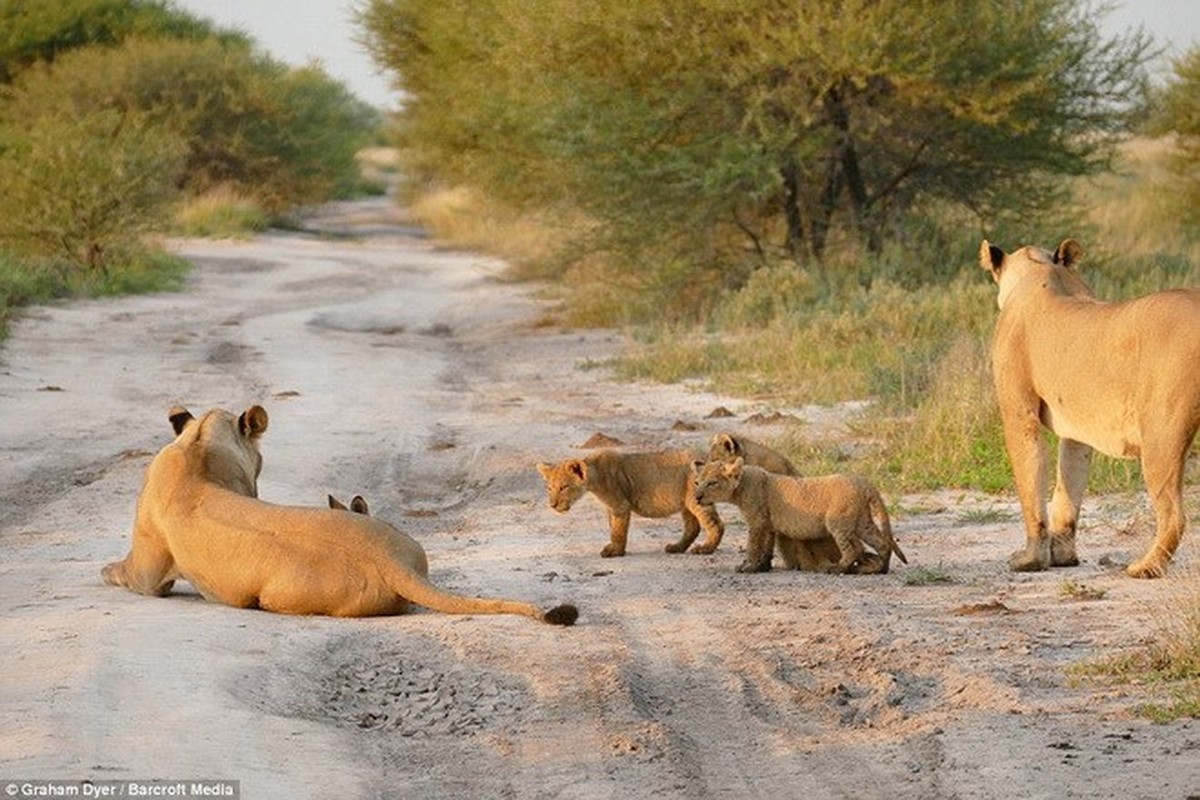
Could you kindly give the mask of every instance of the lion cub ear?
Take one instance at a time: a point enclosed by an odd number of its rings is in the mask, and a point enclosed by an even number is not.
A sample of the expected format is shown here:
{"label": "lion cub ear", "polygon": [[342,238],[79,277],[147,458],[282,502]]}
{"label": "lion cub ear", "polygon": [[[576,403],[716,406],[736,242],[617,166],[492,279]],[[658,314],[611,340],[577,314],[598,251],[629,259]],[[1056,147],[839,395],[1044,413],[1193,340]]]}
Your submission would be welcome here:
{"label": "lion cub ear", "polygon": [[366,500],[360,495],[355,495],[352,499],[350,505],[350,509],[352,512],[366,516],[369,516],[369,508]]}
{"label": "lion cub ear", "polygon": [[726,476],[735,480],[740,478],[744,470],[745,463],[743,458],[739,456],[726,465],[725,472]]}
{"label": "lion cub ear", "polygon": [[994,279],[998,281],[1000,276],[1001,268],[1005,255],[1004,250],[989,243],[985,238],[981,243],[979,254],[980,267],[991,273]]}
{"label": "lion cub ear", "polygon": [[1069,269],[1073,269],[1081,262],[1084,255],[1084,250],[1078,242],[1070,238],[1066,238],[1060,243],[1054,254],[1054,260],[1056,264],[1059,264]]}
{"label": "lion cub ear", "polygon": [[693,460],[690,465],[690,470],[693,475],[698,475],[706,464],[706,462],[701,460]]}
{"label": "lion cub ear", "polygon": [[578,477],[582,481],[586,481],[587,477],[587,464],[582,460],[576,459],[570,461],[568,464],[568,471]]}
{"label": "lion cub ear", "polygon": [[173,406],[168,413],[168,419],[177,437],[181,433],[189,422],[195,419],[191,412],[181,406]]}
{"label": "lion cub ear", "polygon": [[711,445],[718,447],[724,452],[730,455],[737,454],[737,444],[733,437],[727,433],[719,433],[714,435]]}
{"label": "lion cub ear", "polygon": [[246,437],[255,438],[262,435],[268,427],[268,414],[261,406],[255,405],[246,410],[239,418],[238,427],[241,434]]}

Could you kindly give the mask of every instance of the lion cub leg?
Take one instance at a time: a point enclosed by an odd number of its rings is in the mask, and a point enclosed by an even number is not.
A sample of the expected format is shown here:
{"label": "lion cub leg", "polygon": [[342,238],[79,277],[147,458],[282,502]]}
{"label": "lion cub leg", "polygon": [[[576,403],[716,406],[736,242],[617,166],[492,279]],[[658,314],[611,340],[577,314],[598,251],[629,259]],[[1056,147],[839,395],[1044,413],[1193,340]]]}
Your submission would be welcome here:
{"label": "lion cub leg", "polygon": [[837,563],[828,566],[825,571],[834,574],[846,574],[856,572],[857,566],[862,559],[865,551],[858,536],[855,524],[839,520],[832,525],[828,526],[829,531],[840,552],[840,557]]}
{"label": "lion cub leg", "polygon": [[627,541],[631,515],[631,511],[627,509],[622,512],[618,512],[610,508],[608,512],[610,527],[610,542],[602,550],[600,555],[605,558],[625,556]]}
{"label": "lion cub leg", "polygon": [[665,551],[669,553],[681,553],[686,552],[688,548],[696,539],[701,529],[701,523],[691,511],[686,507],[682,509],[683,531],[680,539],[665,546]]}
{"label": "lion cub leg", "polygon": [[746,558],[736,569],[737,572],[746,573],[767,572],[771,571],[771,563],[776,540],[785,538],[777,535],[772,527],[763,525],[752,525],[749,532]]}
{"label": "lion cub leg", "polygon": [[[695,503],[690,492],[685,495],[685,507],[683,511],[685,519],[690,515],[696,522],[697,528],[705,531],[706,537],[704,542],[691,548],[691,554],[712,554],[718,547],[723,537],[724,525],[713,505],[703,505]],[[693,540],[698,532],[692,534]]]}

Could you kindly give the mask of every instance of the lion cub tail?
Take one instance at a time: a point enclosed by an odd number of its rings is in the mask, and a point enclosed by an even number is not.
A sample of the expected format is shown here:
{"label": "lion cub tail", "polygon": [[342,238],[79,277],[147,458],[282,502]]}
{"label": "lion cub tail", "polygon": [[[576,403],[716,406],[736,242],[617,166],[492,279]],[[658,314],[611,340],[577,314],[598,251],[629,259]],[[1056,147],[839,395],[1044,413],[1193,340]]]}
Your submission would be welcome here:
{"label": "lion cub tail", "polygon": [[902,563],[908,564],[907,559],[893,535],[890,522],[890,517],[886,509],[886,505],[878,491],[872,491],[870,499],[870,510],[872,515],[876,520],[884,537],[889,543],[892,551]]}
{"label": "lion cub tail", "polygon": [[395,565],[390,582],[394,591],[411,602],[442,613],[455,614],[512,614],[526,616],[539,621],[556,625],[569,626],[574,624],[578,616],[578,609],[572,604],[563,604],[545,611],[531,603],[500,599],[474,598],[456,594],[436,587],[426,578],[399,565]]}

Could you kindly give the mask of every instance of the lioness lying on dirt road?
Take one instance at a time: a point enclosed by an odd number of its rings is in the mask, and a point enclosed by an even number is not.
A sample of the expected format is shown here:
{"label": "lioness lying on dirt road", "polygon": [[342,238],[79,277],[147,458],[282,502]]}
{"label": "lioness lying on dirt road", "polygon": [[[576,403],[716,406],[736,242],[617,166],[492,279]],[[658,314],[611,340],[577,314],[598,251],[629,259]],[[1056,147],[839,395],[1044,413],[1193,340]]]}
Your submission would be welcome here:
{"label": "lioness lying on dirt road", "polygon": [[575,606],[563,605],[544,612],[528,602],[463,597],[440,589],[429,583],[427,558],[420,544],[388,524],[348,510],[275,505],[257,500],[257,480],[262,464],[257,442],[269,423],[265,409],[255,405],[239,416],[218,408],[197,418],[178,406],[168,414],[177,437],[155,456],[148,468],[137,506],[131,550],[124,560],[103,567],[103,580],[148,595],[166,595],[177,579],[189,580],[205,598],[240,608],[256,608],[281,613],[356,617],[405,613],[411,603],[450,614],[518,614],[554,624],[571,625],[578,618]]}
{"label": "lioness lying on dirt road", "polygon": [[[836,573],[887,573],[892,552],[905,564],[907,559],[893,538],[886,508],[877,490],[865,479],[848,475],[797,477],[776,475],[757,467],[745,465],[740,457],[731,462],[695,462],[692,467],[695,500],[699,503],[732,503],[740,509],[750,528],[746,559],[736,570],[742,572],[770,571],[773,548],[777,545],[789,568],[815,568],[800,563],[794,548],[794,543],[832,538],[839,553],[837,560],[824,566],[824,571]],[[868,553],[863,546],[864,541],[876,550],[876,554]]]}
{"label": "lioness lying on dirt road", "polygon": [[[983,240],[979,260],[998,285],[999,312],[993,346],[994,377],[1006,444],[1024,517],[1027,545],[1010,557],[1010,568],[1022,571],[1077,565],[1076,529],[1093,448],[1116,458],[1139,458],[1157,522],[1156,539],[1144,555],[1125,570],[1132,577],[1162,577],[1182,537],[1186,522],[1182,501],[1185,461],[1200,424],[1200,290],[1186,289],[1158,292],[1121,304],[1098,301],[1075,269],[1084,254],[1080,244],[1066,238],[1053,253],[1030,245],[1009,254]],[[1060,436],[1057,481],[1046,518],[1046,453],[1042,426]]]}
{"label": "lioness lying on dirt road", "polygon": [[692,548],[692,553],[709,554],[715,551],[724,533],[724,527],[713,505],[695,502],[690,489],[690,465],[696,454],[686,450],[624,453],[606,448],[583,459],[569,459],[556,464],[538,463],[537,468],[546,483],[549,505],[560,513],[566,513],[578,499],[590,491],[607,507],[610,526],[610,541],[601,552],[602,557],[616,557],[625,555],[631,514],[654,519],[679,513],[685,526],[681,539],[664,547],[668,553],[683,553],[697,537],[702,527],[706,533],[705,542]]}

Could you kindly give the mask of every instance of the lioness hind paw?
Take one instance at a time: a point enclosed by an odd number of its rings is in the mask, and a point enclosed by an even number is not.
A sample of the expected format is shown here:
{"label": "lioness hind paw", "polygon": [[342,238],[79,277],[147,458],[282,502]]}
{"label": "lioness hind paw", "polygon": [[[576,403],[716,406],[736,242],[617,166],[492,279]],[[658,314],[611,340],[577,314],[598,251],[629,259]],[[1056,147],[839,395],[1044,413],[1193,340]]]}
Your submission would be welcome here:
{"label": "lioness hind paw", "polygon": [[578,617],[578,611],[577,607],[571,604],[563,604],[551,609],[544,614],[543,621],[555,625],[570,626],[574,624]]}
{"label": "lioness hind paw", "polygon": [[1131,577],[1142,579],[1153,579],[1165,576],[1167,568],[1165,563],[1142,559],[1128,565],[1126,569],[1126,574]]}

